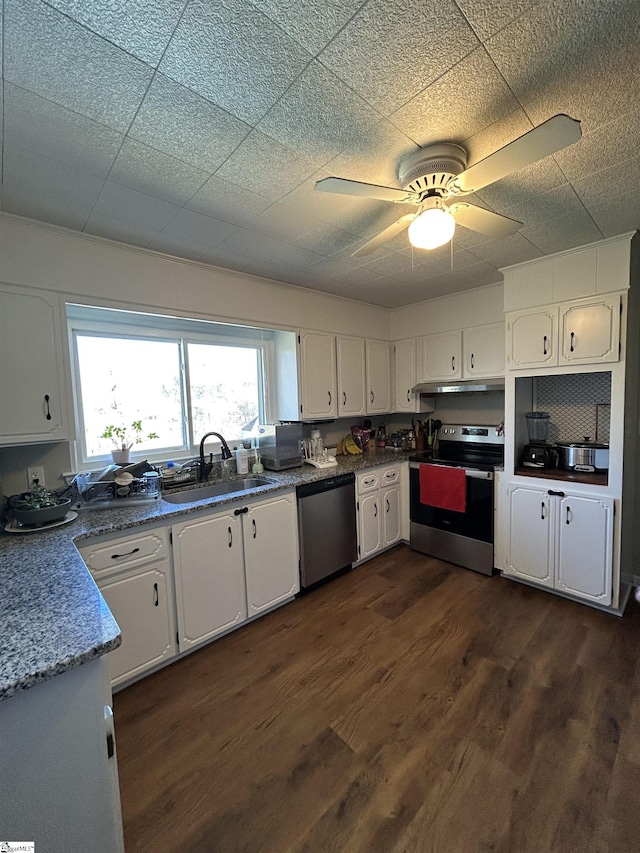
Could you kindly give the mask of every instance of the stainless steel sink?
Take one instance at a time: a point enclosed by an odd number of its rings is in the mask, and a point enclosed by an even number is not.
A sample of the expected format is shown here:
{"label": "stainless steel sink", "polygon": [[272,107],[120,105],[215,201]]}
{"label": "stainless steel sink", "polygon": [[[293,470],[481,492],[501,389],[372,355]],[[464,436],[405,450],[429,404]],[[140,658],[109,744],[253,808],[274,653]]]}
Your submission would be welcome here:
{"label": "stainless steel sink", "polygon": [[266,485],[272,485],[273,481],[259,477],[253,477],[233,481],[207,485],[167,494],[163,494],[163,499],[171,503],[182,504],[244,491]]}

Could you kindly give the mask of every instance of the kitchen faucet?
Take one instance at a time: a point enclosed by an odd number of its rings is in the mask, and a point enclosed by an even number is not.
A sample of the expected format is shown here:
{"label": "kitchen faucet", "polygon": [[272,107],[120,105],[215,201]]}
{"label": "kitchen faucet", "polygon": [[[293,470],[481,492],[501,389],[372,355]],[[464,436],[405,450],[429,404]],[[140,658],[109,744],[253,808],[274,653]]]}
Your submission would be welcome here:
{"label": "kitchen faucet", "polygon": [[206,481],[213,466],[212,457],[210,462],[205,463],[204,456],[204,444],[207,438],[211,436],[215,436],[221,441],[221,457],[223,461],[229,460],[232,456],[232,452],[223,436],[217,432],[207,432],[202,438],[200,442],[200,460],[198,474],[198,480],[202,482]]}

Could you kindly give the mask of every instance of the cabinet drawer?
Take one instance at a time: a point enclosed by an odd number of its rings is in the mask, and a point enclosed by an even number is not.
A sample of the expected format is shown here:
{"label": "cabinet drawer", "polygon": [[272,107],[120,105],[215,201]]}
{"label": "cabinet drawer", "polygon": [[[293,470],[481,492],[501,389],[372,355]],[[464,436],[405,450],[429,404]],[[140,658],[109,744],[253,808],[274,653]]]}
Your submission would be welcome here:
{"label": "cabinet drawer", "polygon": [[380,477],[378,469],[357,475],[356,481],[357,487],[357,493],[360,495],[368,493],[377,490],[380,484]]}
{"label": "cabinet drawer", "polygon": [[85,562],[94,575],[98,577],[125,567],[128,569],[152,561],[160,560],[168,555],[166,530],[158,529],[147,533],[121,537],[109,541],[93,544],[88,544],[80,548],[80,552]]}
{"label": "cabinet drawer", "polygon": [[396,466],[384,469],[381,476],[381,485],[384,486],[391,484],[398,483],[400,479],[401,472],[399,467]]}

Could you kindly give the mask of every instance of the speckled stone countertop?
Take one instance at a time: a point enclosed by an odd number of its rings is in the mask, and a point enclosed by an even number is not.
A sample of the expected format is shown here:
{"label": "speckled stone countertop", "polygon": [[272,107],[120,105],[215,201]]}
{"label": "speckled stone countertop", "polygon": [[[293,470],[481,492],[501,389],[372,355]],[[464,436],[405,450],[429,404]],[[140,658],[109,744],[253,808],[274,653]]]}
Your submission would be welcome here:
{"label": "speckled stone countertop", "polygon": [[272,482],[255,489],[182,504],[173,504],[161,499],[156,502],[80,512],[77,519],[66,525],[48,530],[21,534],[0,533],[0,701],[119,647],[121,641],[119,628],[86,567],[74,543],[88,538],[170,520],[191,513],[261,496],[302,484],[365,468],[406,460],[408,453],[385,450],[339,458],[338,467],[321,470],[308,465],[285,472],[265,471],[262,476]]}

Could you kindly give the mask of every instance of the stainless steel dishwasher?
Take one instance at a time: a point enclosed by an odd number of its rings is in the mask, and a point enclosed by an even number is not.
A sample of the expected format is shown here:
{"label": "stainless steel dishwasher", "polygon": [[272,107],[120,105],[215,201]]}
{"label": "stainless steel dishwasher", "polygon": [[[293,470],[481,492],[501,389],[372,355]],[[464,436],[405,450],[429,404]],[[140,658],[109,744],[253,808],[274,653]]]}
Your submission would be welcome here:
{"label": "stainless steel dishwasher", "polygon": [[297,494],[301,563],[301,588],[307,588],[343,569],[351,566],[357,559],[356,509],[355,502],[355,474],[349,473],[298,486],[296,490]]}

